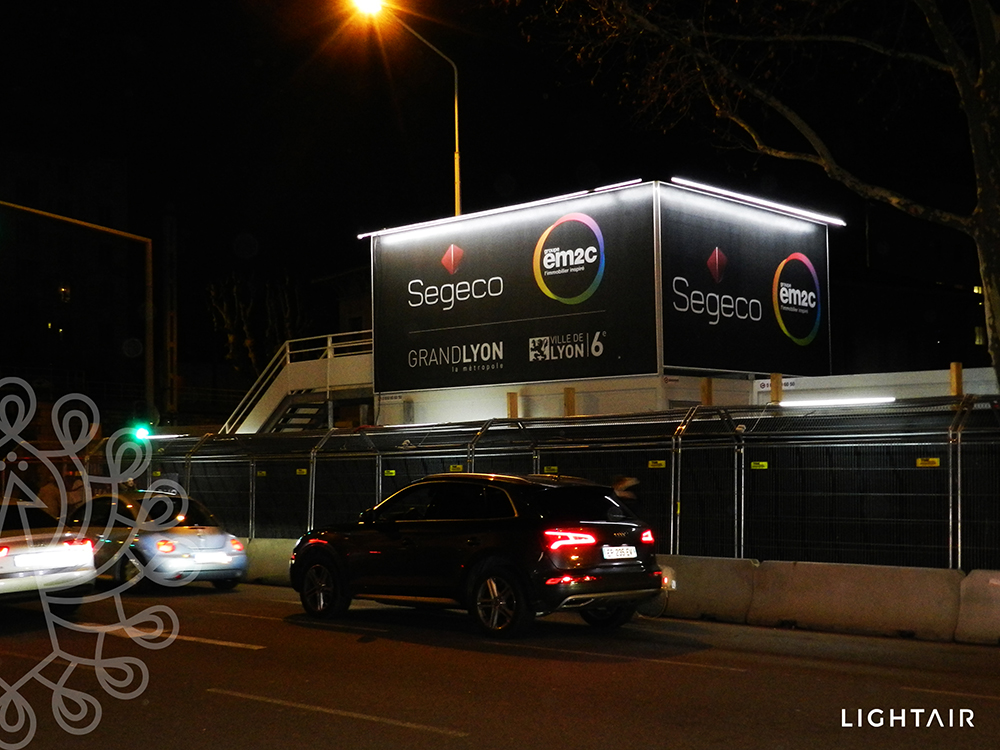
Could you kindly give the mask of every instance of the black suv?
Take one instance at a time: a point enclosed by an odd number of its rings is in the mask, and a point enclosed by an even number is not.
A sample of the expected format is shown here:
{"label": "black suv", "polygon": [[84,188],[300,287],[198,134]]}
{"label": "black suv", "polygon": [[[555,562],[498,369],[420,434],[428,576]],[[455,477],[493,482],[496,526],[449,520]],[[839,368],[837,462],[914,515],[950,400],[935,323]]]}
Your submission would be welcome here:
{"label": "black suv", "polygon": [[640,602],[660,594],[663,576],[655,559],[653,531],[624,505],[611,488],[580,480],[544,475],[518,476],[465,473],[431,475],[406,487],[360,515],[357,523],[314,529],[297,541],[290,563],[291,582],[308,614],[330,618],[345,613],[353,597],[409,605],[433,604],[467,610],[476,626],[491,636],[514,636],[524,631],[536,616],[560,610],[578,610],[586,623],[609,630],[630,620]]}

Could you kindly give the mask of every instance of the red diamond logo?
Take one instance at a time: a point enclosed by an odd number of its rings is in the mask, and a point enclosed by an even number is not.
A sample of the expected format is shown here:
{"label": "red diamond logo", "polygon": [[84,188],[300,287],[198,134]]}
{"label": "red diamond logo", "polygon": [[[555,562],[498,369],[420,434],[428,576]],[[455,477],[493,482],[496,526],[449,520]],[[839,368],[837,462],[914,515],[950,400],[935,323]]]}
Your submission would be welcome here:
{"label": "red diamond logo", "polygon": [[462,261],[465,252],[455,244],[451,244],[446,251],[441,260],[442,265],[450,274],[454,275],[457,271]]}
{"label": "red diamond logo", "polygon": [[707,264],[709,270],[715,282],[718,283],[722,280],[727,263],[727,257],[717,246],[708,259]]}

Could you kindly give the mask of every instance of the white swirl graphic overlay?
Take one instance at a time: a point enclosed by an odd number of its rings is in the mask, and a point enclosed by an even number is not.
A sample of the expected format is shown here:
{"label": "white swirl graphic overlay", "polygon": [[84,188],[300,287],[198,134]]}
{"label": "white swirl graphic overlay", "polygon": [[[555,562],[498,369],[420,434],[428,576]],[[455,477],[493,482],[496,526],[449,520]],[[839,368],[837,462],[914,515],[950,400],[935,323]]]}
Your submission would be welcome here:
{"label": "white swirl graphic overlay", "polygon": [[[132,536],[138,531],[165,529],[176,523],[171,507],[161,500],[164,494],[186,509],[187,495],[176,482],[160,479],[150,486],[135,519],[114,512],[105,524],[91,523],[89,504],[86,517],[69,524],[70,509],[93,497],[95,487],[117,498],[120,487],[130,487],[149,470],[151,452],[148,443],[133,440],[125,429],[98,443],[100,416],[95,402],[80,393],[61,397],[52,407],[51,426],[60,447],[43,450],[26,438],[37,413],[37,399],[31,385],[18,377],[0,378],[0,469],[5,477],[1,514],[17,514],[19,506],[30,505],[44,508],[57,517],[56,535],[71,533],[77,539],[95,539],[98,546],[114,526],[128,526]],[[20,691],[33,682],[50,689],[52,718],[69,735],[84,735],[98,727],[103,711],[98,690],[84,691],[68,687],[69,679],[80,666],[95,675],[96,685],[109,699],[130,700],[140,696],[149,684],[149,669],[139,657],[105,656],[106,636],[126,637],[143,649],[158,650],[173,644],[180,630],[175,611],[159,603],[134,614],[127,615],[121,595],[146,577],[162,585],[177,586],[187,584],[191,579],[167,580],[148,571],[126,544],[121,544],[113,557],[97,569],[97,574],[108,573],[127,555],[137,574],[115,586],[77,597],[58,591],[38,591],[53,650],[44,659],[12,683],[0,678],[0,750],[21,750],[33,740],[39,724],[35,709]],[[74,623],[69,616],[80,605],[105,600],[113,601],[117,621],[98,625]],[[93,654],[77,654],[64,647],[59,637],[69,631],[93,635]],[[91,475],[82,456],[96,444],[102,447],[107,476]],[[29,468],[44,475],[48,494],[34,491],[28,478]],[[67,476],[80,478],[67,488]]]}

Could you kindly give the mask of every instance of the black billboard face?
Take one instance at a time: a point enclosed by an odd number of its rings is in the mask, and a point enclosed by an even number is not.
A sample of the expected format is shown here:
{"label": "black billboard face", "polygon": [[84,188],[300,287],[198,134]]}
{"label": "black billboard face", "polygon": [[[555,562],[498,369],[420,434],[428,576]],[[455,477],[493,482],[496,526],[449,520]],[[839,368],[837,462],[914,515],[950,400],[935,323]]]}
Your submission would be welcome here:
{"label": "black billboard face", "polygon": [[661,221],[663,268],[664,357],[667,365],[730,371],[823,375],[830,374],[829,306],[826,226],[679,189],[664,189],[661,199]]}
{"label": "black billboard face", "polygon": [[657,373],[653,186],[643,185],[585,197],[380,235],[373,240],[375,387],[380,392]]}

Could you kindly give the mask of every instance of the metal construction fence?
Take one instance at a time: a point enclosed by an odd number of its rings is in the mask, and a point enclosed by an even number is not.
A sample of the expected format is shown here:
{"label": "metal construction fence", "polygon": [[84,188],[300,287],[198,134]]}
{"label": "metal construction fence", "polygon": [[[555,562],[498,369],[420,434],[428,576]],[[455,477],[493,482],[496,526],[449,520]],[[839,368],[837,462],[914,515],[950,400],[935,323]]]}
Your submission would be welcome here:
{"label": "metal construction fence", "polygon": [[319,433],[206,436],[157,442],[151,474],[175,479],[219,514],[233,532],[248,538],[295,538],[312,526],[356,520],[358,513],[415,479],[437,472],[556,473],[610,483],[615,476],[636,477],[634,508],[657,532],[658,552],[702,556],[971,569],[1000,569],[1000,403],[996,398],[968,397],[961,399],[918,399],[880,406],[823,408],[739,407],[700,407],[657,414],[377,427]]}

